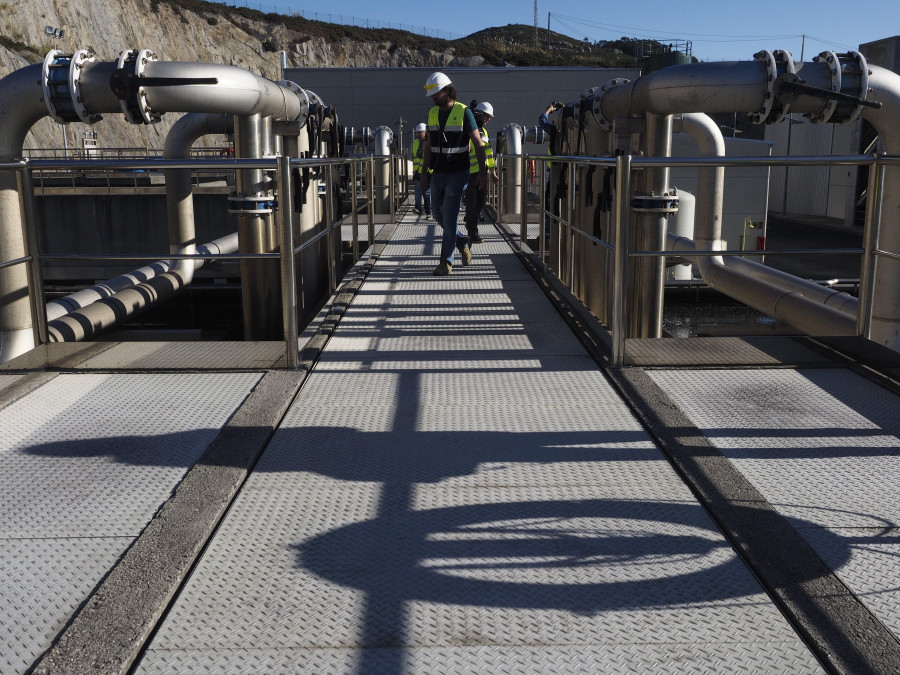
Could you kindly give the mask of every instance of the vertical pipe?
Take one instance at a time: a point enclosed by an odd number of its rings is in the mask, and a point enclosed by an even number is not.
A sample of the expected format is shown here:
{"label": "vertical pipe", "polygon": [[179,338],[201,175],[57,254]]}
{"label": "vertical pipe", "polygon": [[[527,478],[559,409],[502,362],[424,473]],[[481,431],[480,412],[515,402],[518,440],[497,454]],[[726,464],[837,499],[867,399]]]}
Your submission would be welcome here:
{"label": "vertical pipe", "polygon": [[[663,294],[665,275],[665,257],[658,256],[639,259],[631,269],[629,300],[634,311],[630,316],[629,337],[640,337],[659,338],[662,334]],[[637,229],[631,234],[633,247],[642,250],[662,251],[666,249],[667,214],[651,212],[640,215]],[[671,153],[673,119],[671,115],[657,115],[648,113],[646,117],[646,152],[649,157],[670,157]],[[668,193],[669,167],[652,167],[645,172],[644,191],[651,196],[661,196]]]}
{"label": "vertical pipe", "polygon": [[884,184],[884,175],[883,166],[876,156],[874,163],[870,166],[867,190],[867,197],[863,246],[864,250],[861,263],[858,310],[857,319],[857,334],[871,340],[872,318],[874,295],[874,281],[878,263],[873,252],[879,248],[879,234],[881,218],[881,208]]}
{"label": "vertical pipe", "polygon": [[298,323],[294,243],[293,202],[291,179],[291,157],[282,155],[277,161],[277,176],[279,200],[278,219],[280,234],[282,315],[286,363],[288,369],[296,370],[299,366]]}
{"label": "vertical pipe", "polygon": [[30,257],[27,267],[29,274],[29,297],[32,305],[33,327],[35,345],[45,344],[49,342],[41,260],[38,233],[37,215],[31,171],[27,164],[18,174],[19,187],[22,198],[22,207],[24,219],[24,238],[26,247],[25,254]]}
{"label": "vertical pipe", "polygon": [[628,250],[627,246],[630,236],[631,155],[619,155],[616,159],[616,208],[613,239],[614,250],[613,255],[613,276],[610,323],[612,342],[612,364],[617,367],[625,366],[625,328],[627,324],[626,305],[628,270]]}
{"label": "vertical pipe", "polygon": [[[0,269],[0,364],[31,350],[35,346],[33,334],[34,319],[31,302],[27,294],[29,285],[27,269],[21,265]],[[10,170],[2,170],[0,175],[0,257],[2,261],[14,260],[26,256],[26,245],[23,234],[25,230],[19,193],[19,178]]]}
{"label": "vertical pipe", "polygon": [[[281,339],[280,312],[281,304],[277,294],[279,284],[277,267],[266,260],[243,259],[241,264],[244,335],[246,340],[262,340]],[[266,253],[271,251],[267,220],[262,213],[238,213],[238,228],[240,253]],[[235,121],[235,139],[236,155],[241,158],[261,158],[263,153],[261,133],[261,115],[238,116]],[[260,197],[264,194],[263,171],[259,169],[241,169],[236,172],[236,190],[239,197]]]}

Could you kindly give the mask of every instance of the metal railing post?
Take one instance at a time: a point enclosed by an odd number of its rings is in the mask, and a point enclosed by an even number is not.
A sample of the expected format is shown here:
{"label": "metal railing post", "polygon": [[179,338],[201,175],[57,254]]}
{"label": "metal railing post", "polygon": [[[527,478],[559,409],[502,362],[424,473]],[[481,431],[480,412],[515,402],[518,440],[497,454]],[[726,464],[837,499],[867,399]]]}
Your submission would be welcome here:
{"label": "metal railing post", "polygon": [[527,177],[527,171],[526,162],[523,156],[520,156],[519,161],[520,166],[519,179],[521,187],[520,196],[521,221],[520,228],[520,241],[523,245],[527,240],[527,187],[526,183]]}
{"label": "metal railing post", "polygon": [[277,163],[278,205],[278,224],[280,228],[280,262],[283,328],[284,335],[286,364],[289,369],[299,368],[298,321],[294,240],[293,203],[290,156],[279,156]]}
{"label": "metal railing post", "polygon": [[879,241],[884,179],[884,167],[876,155],[873,163],[870,167],[867,189],[867,197],[863,245],[864,251],[861,262],[858,309],[857,316],[857,334],[871,340],[871,326],[874,297],[874,285],[878,264],[874,253],[879,247]]}
{"label": "metal railing post", "polygon": [[350,178],[351,190],[352,235],[352,247],[354,262],[359,259],[359,229],[357,202],[357,164],[352,161],[350,166],[351,170]]}
{"label": "metal railing post", "polygon": [[575,260],[574,262],[575,244],[575,214],[576,210],[575,189],[576,165],[574,161],[570,161],[568,169],[569,177],[569,181],[567,193],[567,233],[566,242],[568,267],[566,271],[567,287],[574,292]]}
{"label": "metal railing post", "polygon": [[624,365],[625,356],[626,297],[628,252],[627,247],[630,225],[631,155],[619,155],[616,159],[616,206],[614,230],[613,281],[612,289],[610,325],[612,342],[611,359],[613,366],[620,367]]}
{"label": "metal railing post", "polygon": [[329,294],[333,293],[337,286],[337,262],[334,249],[334,229],[333,178],[333,164],[327,164],[325,168],[326,180],[325,210],[326,228],[326,240],[328,267],[328,272]]}
{"label": "metal railing post", "polygon": [[546,245],[549,234],[547,227],[546,195],[547,163],[541,160],[540,164],[539,207],[538,211],[539,215],[539,254],[542,262],[546,261]]}
{"label": "metal railing post", "polygon": [[368,235],[368,242],[370,247],[374,245],[375,230],[374,188],[374,156],[369,156],[367,162],[367,195]]}

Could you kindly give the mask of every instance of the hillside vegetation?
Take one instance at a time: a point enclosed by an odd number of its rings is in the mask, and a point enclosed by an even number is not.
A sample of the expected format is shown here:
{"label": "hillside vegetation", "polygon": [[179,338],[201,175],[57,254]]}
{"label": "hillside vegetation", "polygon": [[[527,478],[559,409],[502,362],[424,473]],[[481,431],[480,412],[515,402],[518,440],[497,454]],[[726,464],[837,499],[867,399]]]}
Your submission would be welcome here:
{"label": "hillside vegetation", "polygon": [[[366,28],[315,21],[298,16],[286,16],[201,0],[11,0],[0,0],[0,78],[29,64],[38,64],[53,47],[69,53],[77,49],[93,49],[98,60],[114,60],[122,49],[152,49],[162,60],[219,63],[236,66],[274,80],[280,79],[281,52],[285,51],[288,67],[427,67],[440,68],[493,66],[502,67],[552,66],[635,67],[638,54],[649,44],[626,38],[610,42],[594,43],[539,29],[536,42],[534,27],[521,24],[487,28],[460,39],[446,40],[395,29]],[[165,115],[159,125],[129,125],[121,116],[109,115],[99,126],[101,147],[160,148],[175,117]],[[88,126],[76,122],[60,128],[47,117],[36,124],[26,139],[26,148],[60,148],[65,143],[77,148]],[[56,40],[44,33],[45,26],[65,28],[65,36]],[[665,48],[652,42],[651,47]]]}

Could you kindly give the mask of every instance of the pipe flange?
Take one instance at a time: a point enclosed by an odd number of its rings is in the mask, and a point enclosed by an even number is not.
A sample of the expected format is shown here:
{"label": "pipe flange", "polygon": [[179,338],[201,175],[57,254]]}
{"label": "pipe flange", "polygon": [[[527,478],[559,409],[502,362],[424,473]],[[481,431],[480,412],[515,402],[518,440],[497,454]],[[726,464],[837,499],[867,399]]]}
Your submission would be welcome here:
{"label": "pipe flange", "polygon": [[322,99],[314,92],[307,89],[305,92],[308,98],[308,115],[319,114],[323,112],[325,108],[325,105]]}
{"label": "pipe flange", "polygon": [[[793,75],[797,73],[796,65],[790,52],[785,50],[774,50],[773,55],[775,60],[778,76],[788,73]],[[775,124],[781,122],[788,114],[790,110],[790,102],[786,101],[776,100],[767,119],[765,120],[766,124]]]}
{"label": "pipe flange", "polygon": [[295,121],[300,121],[300,128],[304,127],[309,117],[310,111],[310,97],[307,92],[294,82],[286,80],[279,80],[278,84],[290,90],[299,99],[300,105],[300,112]]}
{"label": "pipe flange", "polygon": [[573,117],[580,123],[582,123],[586,115],[593,110],[593,99],[599,87],[592,87],[581,92],[578,98],[572,105]]}
{"label": "pipe flange", "polygon": [[[868,83],[869,71],[866,59],[860,52],[853,51],[839,55],[840,63],[842,93],[850,94],[861,100],[865,100],[869,92]],[[844,125],[848,125],[854,122],[860,115],[863,105],[858,105],[842,103],[838,103],[830,121]]]}
{"label": "pipe flange", "polygon": [[767,88],[762,108],[757,112],[747,114],[754,124],[764,124],[769,117],[776,99],[775,92],[775,85],[778,75],[778,65],[773,53],[767,50],[763,50],[754,54],[754,60],[763,62],[766,70],[767,84]]}
{"label": "pipe flange", "polygon": [[[829,68],[831,72],[831,91],[840,92],[842,87],[841,83],[842,79],[841,73],[840,60],[836,53],[829,51],[825,51],[813,58],[814,62],[820,63],[824,62]],[[828,122],[837,108],[838,102],[833,100],[827,100],[824,107],[819,113],[809,113],[806,115],[812,124],[820,124]]]}
{"label": "pipe flange", "polygon": [[66,54],[58,50],[50,50],[44,60],[42,70],[42,87],[45,104],[51,117],[60,125],[78,121],[88,124],[94,124],[102,119],[101,115],[88,113],[80,89],[80,75],[85,63],[94,62],[94,53],[87,50],[79,50],[72,54]]}
{"label": "pipe flange", "polygon": [[95,58],[93,51],[83,50],[78,50],[72,55],[69,77],[73,106],[76,113],[81,121],[87,124],[94,124],[102,119],[101,115],[88,113],[80,89],[80,79],[83,67],[87,63],[94,62]]}
{"label": "pipe flange", "polygon": [[[119,99],[120,107],[127,121],[133,124],[157,124],[161,119],[161,115],[151,111],[146,102],[146,92],[143,87],[138,87],[134,94],[126,99]],[[137,77],[141,77],[147,63],[158,60],[157,55],[149,50],[127,50],[120,52],[117,64],[117,69],[124,69],[129,71]]]}
{"label": "pipe flange", "polygon": [[275,206],[272,196],[260,196],[230,195],[228,199],[230,206],[227,212],[232,215],[263,215],[272,213]]}
{"label": "pipe flange", "polygon": [[668,214],[677,213],[678,209],[679,199],[677,193],[658,195],[636,193],[631,201],[632,211],[640,213],[649,213]]}
{"label": "pipe flange", "polygon": [[601,110],[601,101],[606,92],[616,87],[629,83],[630,80],[623,78],[614,78],[604,83],[597,87],[593,99],[593,107],[592,111],[594,119],[603,131],[611,132],[613,128],[613,121],[606,119]]}

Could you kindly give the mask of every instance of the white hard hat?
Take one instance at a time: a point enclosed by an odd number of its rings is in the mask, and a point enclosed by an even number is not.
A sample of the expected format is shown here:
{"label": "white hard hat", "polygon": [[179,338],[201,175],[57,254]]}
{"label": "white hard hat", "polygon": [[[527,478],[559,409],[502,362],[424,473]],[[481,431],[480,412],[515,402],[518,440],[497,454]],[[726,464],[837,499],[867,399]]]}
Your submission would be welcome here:
{"label": "white hard hat", "polygon": [[493,118],[494,114],[492,105],[488,102],[479,102],[475,108],[475,111],[483,113],[489,115]]}
{"label": "white hard hat", "polygon": [[420,123],[415,127],[414,131],[417,132],[422,132],[427,131],[427,125],[424,123]]}
{"label": "white hard hat", "polygon": [[444,88],[452,83],[450,79],[442,72],[434,72],[428,78],[424,86],[426,95],[430,97],[439,92]]}

